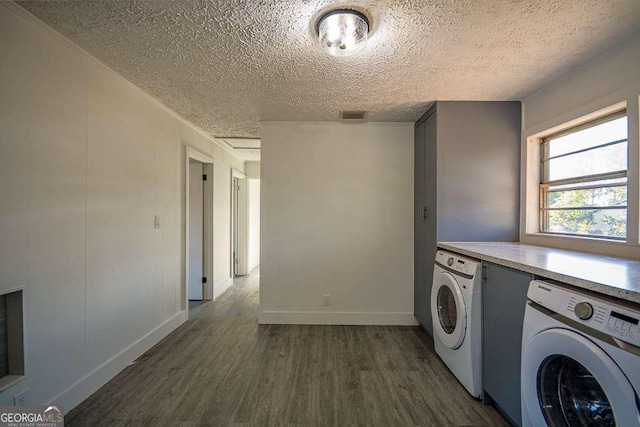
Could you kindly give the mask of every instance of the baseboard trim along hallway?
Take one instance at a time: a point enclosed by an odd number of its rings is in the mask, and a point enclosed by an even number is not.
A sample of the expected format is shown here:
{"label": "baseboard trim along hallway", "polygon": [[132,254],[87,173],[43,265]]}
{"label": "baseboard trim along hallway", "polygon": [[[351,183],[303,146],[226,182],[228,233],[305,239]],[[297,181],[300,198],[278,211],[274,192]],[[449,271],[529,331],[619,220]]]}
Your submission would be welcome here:
{"label": "baseboard trim along hallway", "polygon": [[111,380],[119,373],[177,328],[187,320],[187,315],[185,311],[180,311],[157,327],[142,337],[95,369],[58,395],[51,399],[46,405],[55,405],[59,407],[66,413],[72,409]]}
{"label": "baseboard trim along hallway", "polygon": [[259,311],[258,316],[258,324],[295,324],[318,325],[377,325],[400,326],[414,326],[418,325],[417,321],[412,313],[403,313],[383,312],[375,313],[353,312],[312,312],[272,311]]}

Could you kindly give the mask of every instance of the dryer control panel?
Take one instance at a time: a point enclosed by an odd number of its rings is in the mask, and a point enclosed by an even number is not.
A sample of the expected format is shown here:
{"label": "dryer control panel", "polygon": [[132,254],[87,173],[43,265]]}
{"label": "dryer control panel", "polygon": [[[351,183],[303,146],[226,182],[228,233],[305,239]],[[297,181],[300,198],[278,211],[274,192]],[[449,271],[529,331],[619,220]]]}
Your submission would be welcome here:
{"label": "dryer control panel", "polygon": [[599,298],[587,293],[580,292],[570,288],[536,280],[531,282],[528,291],[528,299],[556,313],[585,325],[591,328],[636,346],[640,347],[640,311],[632,309],[623,304],[618,304],[604,298]]}
{"label": "dryer control panel", "polygon": [[442,266],[450,270],[472,277],[476,275],[478,269],[481,264],[477,261],[462,257],[458,255],[442,251],[437,251],[435,261]]}

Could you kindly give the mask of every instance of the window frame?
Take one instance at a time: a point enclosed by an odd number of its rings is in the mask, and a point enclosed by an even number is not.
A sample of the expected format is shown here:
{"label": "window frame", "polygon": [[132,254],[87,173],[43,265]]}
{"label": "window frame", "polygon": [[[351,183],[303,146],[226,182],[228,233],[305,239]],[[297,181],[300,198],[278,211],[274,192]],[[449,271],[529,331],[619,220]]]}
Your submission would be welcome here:
{"label": "window frame", "polygon": [[[576,251],[631,259],[640,260],[640,82],[615,92],[591,99],[587,102],[578,104],[572,100],[561,100],[562,111],[556,105],[547,113],[541,110],[542,105],[535,104],[535,113],[527,113],[527,101],[523,103],[521,139],[520,206],[520,219],[519,242],[523,244],[565,250]],[[540,140],[546,136],[596,119],[626,108],[628,119],[628,182],[627,241],[622,241],[581,236],[560,235],[543,233],[539,231]]]}
{"label": "window frame", "polygon": [[[549,156],[549,141],[603,124],[624,117],[630,118],[626,107],[600,116],[590,120],[584,121],[577,125],[566,127],[559,131],[549,133],[538,139],[539,149],[539,169],[538,190],[539,194],[538,211],[538,233],[545,235],[577,237],[592,239],[600,239],[608,241],[626,242],[629,234],[628,225],[624,237],[609,236],[577,233],[559,232],[548,230],[549,214],[550,210],[565,210],[588,209],[588,207],[562,208],[552,209],[547,206],[547,196],[549,187],[560,185],[579,184],[614,179],[627,178],[626,183],[611,183],[600,185],[564,188],[563,191],[583,189],[592,189],[612,187],[626,187],[628,192],[629,166],[629,138],[628,129],[626,139],[611,141],[594,146],[554,156]],[[627,142],[627,148],[626,168],[621,170],[561,179],[550,181],[548,177],[548,161],[557,158],[564,157]],[[627,226],[629,221],[629,205],[628,200],[624,207],[620,206],[597,206],[592,208],[601,209],[624,209],[627,214]]]}

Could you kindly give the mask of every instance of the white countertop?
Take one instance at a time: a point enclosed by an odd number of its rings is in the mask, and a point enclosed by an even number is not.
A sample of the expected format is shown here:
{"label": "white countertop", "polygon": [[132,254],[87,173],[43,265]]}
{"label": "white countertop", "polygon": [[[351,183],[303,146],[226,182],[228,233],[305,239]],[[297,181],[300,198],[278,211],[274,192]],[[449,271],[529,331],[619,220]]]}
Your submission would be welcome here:
{"label": "white countertop", "polygon": [[497,242],[439,242],[439,248],[544,277],[607,295],[633,302],[640,303],[640,262],[626,259],[559,249],[515,243]]}

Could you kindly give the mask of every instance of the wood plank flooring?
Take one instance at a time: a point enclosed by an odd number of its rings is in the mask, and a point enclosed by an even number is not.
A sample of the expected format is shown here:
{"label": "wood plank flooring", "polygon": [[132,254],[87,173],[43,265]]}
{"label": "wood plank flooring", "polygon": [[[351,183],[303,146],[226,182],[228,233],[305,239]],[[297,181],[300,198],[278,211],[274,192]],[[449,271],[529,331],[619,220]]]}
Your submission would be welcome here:
{"label": "wood plank flooring", "polygon": [[384,426],[509,425],[497,411],[470,397],[435,354],[431,341],[419,327],[272,325],[257,325],[259,272],[255,271],[249,276],[238,281],[216,301],[203,304],[191,311],[191,319],[167,337],[67,415],[65,421],[68,426],[124,425],[180,426],[223,425],[271,425]]}

